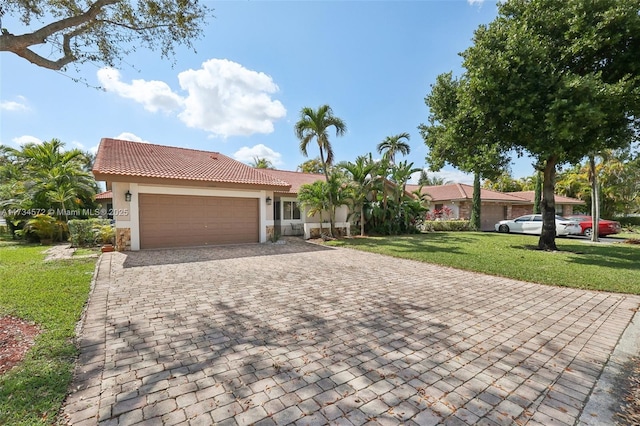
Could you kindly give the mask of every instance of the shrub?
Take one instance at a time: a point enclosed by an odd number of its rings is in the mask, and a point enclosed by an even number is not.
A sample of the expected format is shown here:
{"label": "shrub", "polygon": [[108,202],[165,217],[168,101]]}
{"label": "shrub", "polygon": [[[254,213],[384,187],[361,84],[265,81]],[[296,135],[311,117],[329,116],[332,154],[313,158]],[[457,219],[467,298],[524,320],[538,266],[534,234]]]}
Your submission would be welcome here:
{"label": "shrub", "polygon": [[78,219],[69,221],[70,242],[73,247],[92,246],[101,239],[100,232],[96,233],[96,229],[100,230],[107,225],[114,233],[110,220],[106,219],[101,219],[91,218],[93,219],[81,220]]}
{"label": "shrub", "polygon": [[440,209],[436,209],[432,211],[428,211],[426,214],[426,220],[429,221],[441,220],[446,221],[453,220],[453,213],[452,209],[447,206],[444,206]]}
{"label": "shrub", "polygon": [[27,221],[24,227],[24,234],[35,233],[40,241],[61,241],[65,240],[68,234],[68,229],[66,224],[47,214],[38,214]]}
{"label": "shrub", "polygon": [[626,216],[621,217],[617,217],[613,219],[617,221],[621,224],[621,225],[626,227],[635,226],[640,226],[640,216]]}
{"label": "shrub", "polygon": [[423,222],[423,231],[429,231],[427,232],[438,231],[470,231],[470,221],[466,220],[428,220]]}
{"label": "shrub", "polygon": [[114,227],[110,224],[96,224],[93,230],[96,237],[96,242],[103,244],[113,244],[115,237],[115,231]]}

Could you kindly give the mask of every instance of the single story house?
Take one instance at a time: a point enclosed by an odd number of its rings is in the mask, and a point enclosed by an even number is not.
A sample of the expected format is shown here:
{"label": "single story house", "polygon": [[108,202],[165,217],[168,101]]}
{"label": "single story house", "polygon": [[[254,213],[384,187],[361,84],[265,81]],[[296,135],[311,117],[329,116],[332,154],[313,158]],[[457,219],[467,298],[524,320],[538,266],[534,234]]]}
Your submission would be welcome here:
{"label": "single story house", "polygon": [[[523,215],[533,213],[534,197],[534,191],[504,193],[481,188],[481,229],[487,231],[494,231],[494,225],[501,220],[514,218]],[[445,185],[435,186],[423,186],[420,193],[428,195],[431,205],[431,210],[441,210],[446,206],[451,212],[451,217],[459,219],[470,219],[473,196],[473,186],[459,183]],[[584,204],[581,200],[556,195],[556,210],[558,214],[569,215],[573,213],[573,206]],[[407,185],[407,190],[412,192],[420,188],[418,185]]]}
{"label": "single story house", "polygon": [[[254,168],[216,152],[173,147],[106,138],[101,140],[92,172],[98,181],[105,181],[111,196],[111,200],[103,199],[106,203],[110,202],[116,229],[116,245],[118,250],[138,250],[143,249],[265,242],[277,232],[285,235],[298,229],[291,224],[301,224],[303,233],[308,237],[320,226],[315,217],[309,218],[297,209],[296,196],[300,184],[325,178],[321,175],[299,177],[295,172],[267,171]],[[346,219],[346,212],[340,211],[337,215],[337,226],[349,229]],[[293,184],[284,180],[285,175]]]}

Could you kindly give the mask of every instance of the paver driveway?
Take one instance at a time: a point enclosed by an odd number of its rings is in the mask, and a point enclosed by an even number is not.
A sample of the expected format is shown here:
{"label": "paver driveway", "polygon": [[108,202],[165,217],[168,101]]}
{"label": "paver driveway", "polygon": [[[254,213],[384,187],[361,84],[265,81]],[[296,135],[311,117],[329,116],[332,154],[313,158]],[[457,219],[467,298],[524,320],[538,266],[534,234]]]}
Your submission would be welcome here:
{"label": "paver driveway", "polygon": [[492,424],[575,424],[614,346],[640,303],[639,297],[542,286],[345,249],[330,249],[302,242],[283,245],[261,245],[106,254],[102,256],[80,343],[81,354],[74,384],[78,390],[69,397],[64,410],[71,424],[289,424]]}

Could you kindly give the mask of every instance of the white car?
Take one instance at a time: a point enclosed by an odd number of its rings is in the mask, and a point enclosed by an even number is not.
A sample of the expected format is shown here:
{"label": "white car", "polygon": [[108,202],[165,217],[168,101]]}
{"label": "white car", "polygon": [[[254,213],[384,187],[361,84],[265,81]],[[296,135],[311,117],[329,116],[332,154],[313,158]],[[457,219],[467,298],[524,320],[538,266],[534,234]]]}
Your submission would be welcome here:
{"label": "white car", "polygon": [[[543,218],[541,214],[533,214],[521,216],[515,219],[501,221],[495,225],[495,231],[503,233],[519,233],[539,235],[542,233]],[[556,236],[576,235],[580,234],[582,231],[578,222],[574,220],[570,220],[560,216],[555,216],[556,228]]]}

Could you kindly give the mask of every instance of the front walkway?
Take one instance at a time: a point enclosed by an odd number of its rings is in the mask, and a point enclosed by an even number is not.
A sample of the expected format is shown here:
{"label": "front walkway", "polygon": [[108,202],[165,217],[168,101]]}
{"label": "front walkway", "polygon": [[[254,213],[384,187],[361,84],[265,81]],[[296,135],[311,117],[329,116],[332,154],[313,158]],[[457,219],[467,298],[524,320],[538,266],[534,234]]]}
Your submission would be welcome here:
{"label": "front walkway", "polygon": [[[396,424],[573,425],[577,421],[614,347],[640,304],[640,297],[544,286],[345,249],[331,249],[304,243],[103,254],[80,338],[81,354],[74,384],[75,393],[70,395],[63,411],[72,425],[190,424],[324,425]],[[597,420],[598,412],[584,414]]]}

